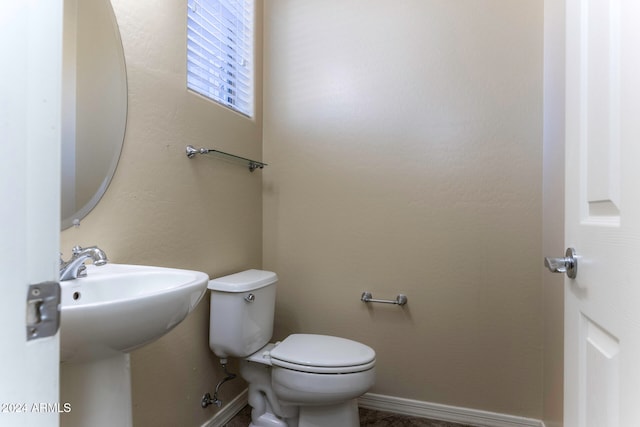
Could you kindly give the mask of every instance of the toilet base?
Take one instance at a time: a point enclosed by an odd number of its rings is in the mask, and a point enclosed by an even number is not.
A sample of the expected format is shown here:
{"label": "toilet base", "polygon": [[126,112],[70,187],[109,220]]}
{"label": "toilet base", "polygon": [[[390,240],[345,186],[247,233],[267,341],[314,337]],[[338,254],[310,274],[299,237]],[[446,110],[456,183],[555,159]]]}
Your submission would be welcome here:
{"label": "toilet base", "polygon": [[357,400],[356,398],[336,403],[315,405],[299,404],[279,400],[276,396],[272,387],[272,366],[254,362],[245,359],[240,361],[240,375],[249,383],[248,402],[252,409],[251,415],[252,421],[249,427],[324,427],[329,426],[352,427],[360,427]]}
{"label": "toilet base", "polygon": [[352,427],[360,427],[357,402],[357,398],[343,403],[334,405],[313,406],[299,407],[299,416],[284,420],[269,412],[264,413],[257,417],[253,418],[248,427],[324,427],[329,426]]}
{"label": "toilet base", "polygon": [[273,414],[268,412],[261,415],[255,419],[252,419],[252,421],[249,425],[249,427],[287,427],[286,423]]}
{"label": "toilet base", "polygon": [[260,363],[256,363],[245,359],[240,361],[240,375],[249,383],[248,392],[248,404],[252,407],[251,416],[252,421],[249,427],[296,427],[297,413],[297,408],[288,406],[282,406],[274,394],[271,385],[271,367]]}
{"label": "toilet base", "polygon": [[304,406],[300,407],[298,423],[298,427],[322,427],[329,426],[352,427],[360,427],[357,399],[353,399],[339,404],[316,406]]}

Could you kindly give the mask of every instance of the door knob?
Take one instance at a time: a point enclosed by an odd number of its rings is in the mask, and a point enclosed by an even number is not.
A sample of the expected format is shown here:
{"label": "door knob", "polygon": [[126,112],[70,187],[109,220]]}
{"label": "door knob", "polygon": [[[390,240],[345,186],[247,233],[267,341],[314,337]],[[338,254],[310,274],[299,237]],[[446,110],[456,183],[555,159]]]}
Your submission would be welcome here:
{"label": "door knob", "polygon": [[555,258],[545,257],[544,261],[544,265],[552,272],[557,273],[566,273],[568,277],[572,279],[576,277],[577,273],[578,263],[576,256],[575,248],[567,248],[564,258]]}

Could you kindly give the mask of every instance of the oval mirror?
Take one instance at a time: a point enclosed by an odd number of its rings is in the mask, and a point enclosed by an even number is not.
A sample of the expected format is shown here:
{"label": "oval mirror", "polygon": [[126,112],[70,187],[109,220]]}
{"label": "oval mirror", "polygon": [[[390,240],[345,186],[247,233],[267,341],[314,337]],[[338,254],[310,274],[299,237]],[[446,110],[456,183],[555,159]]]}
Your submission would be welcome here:
{"label": "oval mirror", "polygon": [[106,190],[116,169],[124,138],[127,112],[127,87],[124,54],[118,27],[110,0],[64,0],[63,78],[61,194],[61,226],[63,230],[78,222],[94,208]]}

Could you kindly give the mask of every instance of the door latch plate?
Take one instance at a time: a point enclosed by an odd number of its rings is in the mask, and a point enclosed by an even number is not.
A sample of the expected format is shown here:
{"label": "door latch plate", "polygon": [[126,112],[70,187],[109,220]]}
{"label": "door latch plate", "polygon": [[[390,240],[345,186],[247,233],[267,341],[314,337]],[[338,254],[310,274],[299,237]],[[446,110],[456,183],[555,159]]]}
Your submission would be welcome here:
{"label": "door latch plate", "polygon": [[52,336],[56,334],[59,328],[60,320],[60,302],[61,292],[59,282],[48,281],[37,284],[30,285],[28,290],[27,301],[26,329],[27,341]]}

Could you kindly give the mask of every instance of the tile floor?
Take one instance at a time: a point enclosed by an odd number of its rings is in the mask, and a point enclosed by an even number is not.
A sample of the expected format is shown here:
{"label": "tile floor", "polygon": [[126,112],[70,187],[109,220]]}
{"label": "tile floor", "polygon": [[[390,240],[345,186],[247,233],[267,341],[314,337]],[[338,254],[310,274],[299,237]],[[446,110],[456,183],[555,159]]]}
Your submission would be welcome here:
{"label": "tile floor", "polygon": [[[422,427],[469,427],[461,424],[400,415],[384,412],[360,408],[360,425],[370,427],[411,427],[415,426]],[[247,427],[250,422],[250,407],[246,406],[243,410],[234,417],[225,427]]]}

